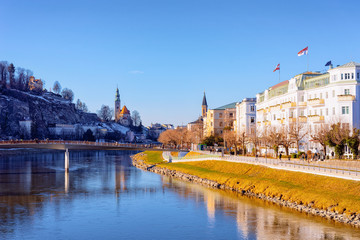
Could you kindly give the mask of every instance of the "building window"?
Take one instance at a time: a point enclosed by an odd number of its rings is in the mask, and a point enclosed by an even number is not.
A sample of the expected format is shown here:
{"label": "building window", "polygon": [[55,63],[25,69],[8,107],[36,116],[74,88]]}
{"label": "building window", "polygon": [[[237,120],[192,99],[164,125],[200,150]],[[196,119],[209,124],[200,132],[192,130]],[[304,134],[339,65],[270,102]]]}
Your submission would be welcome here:
{"label": "building window", "polygon": [[300,115],[300,116],[304,116],[304,110],[301,110]]}
{"label": "building window", "polygon": [[359,81],[360,77],[360,73],[358,71],[357,73],[357,78]]}
{"label": "building window", "polygon": [[322,99],[322,93],[320,93],[320,99]]}
{"label": "building window", "polygon": [[301,98],[301,102],[304,102],[304,95],[302,95]]}
{"label": "building window", "polygon": [[335,90],[333,90],[332,93],[332,97],[335,97]]}
{"label": "building window", "polygon": [[349,106],[342,106],[342,114],[349,114]]}
{"label": "building window", "polygon": [[309,110],[309,115],[311,115],[311,110]]}
{"label": "building window", "polygon": [[326,108],[326,116],[328,116],[328,108]]}
{"label": "building window", "polygon": [[336,81],[336,75],[332,76],[334,77],[334,81]]}
{"label": "building window", "polygon": [[308,99],[311,99],[311,94],[309,94],[308,97]]}
{"label": "building window", "polygon": [[335,107],[333,107],[333,113],[331,114],[335,115]]}
{"label": "building window", "polygon": [[325,93],[326,98],[328,98],[328,92]]}
{"label": "building window", "polygon": [[222,118],[222,113],[219,113],[219,118]]}
{"label": "building window", "polygon": [[351,73],[351,79],[354,79],[354,73]]}
{"label": "building window", "polygon": [[250,111],[253,112],[255,111],[255,106],[250,106]]}
{"label": "building window", "polygon": [[341,80],[343,80],[343,74],[341,74]]}
{"label": "building window", "polygon": [[273,115],[273,120],[276,120],[276,115]]}
{"label": "building window", "polygon": [[222,127],[223,125],[222,121],[221,123],[220,121],[219,126]]}
{"label": "building window", "polygon": [[250,122],[253,123],[255,122],[255,117],[251,117]]}
{"label": "building window", "polygon": [[234,117],[233,116],[233,113],[229,113],[230,118]]}
{"label": "building window", "polygon": [[346,95],[350,95],[350,89],[344,89],[344,94]]}
{"label": "building window", "polygon": [[211,112],[211,118],[213,118],[213,114]]}
{"label": "building window", "polygon": [[317,110],[314,110],[314,115],[317,115]]}

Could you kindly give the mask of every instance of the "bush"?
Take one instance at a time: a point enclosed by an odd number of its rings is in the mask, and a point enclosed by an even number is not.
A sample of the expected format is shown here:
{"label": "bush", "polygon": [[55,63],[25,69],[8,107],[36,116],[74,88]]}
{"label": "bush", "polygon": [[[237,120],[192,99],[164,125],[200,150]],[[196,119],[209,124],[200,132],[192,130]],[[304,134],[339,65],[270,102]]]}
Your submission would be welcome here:
{"label": "bush", "polygon": [[296,153],[292,153],[291,156],[291,158],[298,158],[298,155]]}

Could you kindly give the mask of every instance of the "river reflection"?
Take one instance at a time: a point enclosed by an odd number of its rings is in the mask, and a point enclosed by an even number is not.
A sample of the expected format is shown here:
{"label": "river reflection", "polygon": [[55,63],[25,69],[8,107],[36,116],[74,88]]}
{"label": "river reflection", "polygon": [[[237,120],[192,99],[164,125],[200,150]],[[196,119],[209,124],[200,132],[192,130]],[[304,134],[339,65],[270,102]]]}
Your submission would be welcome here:
{"label": "river reflection", "polygon": [[216,190],[139,170],[132,166],[129,152],[102,151],[70,152],[70,173],[64,172],[64,153],[60,151],[49,151],[37,152],[25,150],[0,154],[0,239],[185,239],[345,239],[360,239],[360,230],[282,209],[276,206],[220,190]]}

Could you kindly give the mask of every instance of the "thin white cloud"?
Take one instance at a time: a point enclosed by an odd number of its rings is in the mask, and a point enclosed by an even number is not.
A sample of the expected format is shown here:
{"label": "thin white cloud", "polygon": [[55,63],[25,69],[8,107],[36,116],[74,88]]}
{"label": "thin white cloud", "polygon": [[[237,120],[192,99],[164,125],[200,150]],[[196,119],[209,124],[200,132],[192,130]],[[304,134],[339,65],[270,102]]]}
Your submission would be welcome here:
{"label": "thin white cloud", "polygon": [[133,70],[128,73],[133,74],[142,74],[145,72],[137,70]]}

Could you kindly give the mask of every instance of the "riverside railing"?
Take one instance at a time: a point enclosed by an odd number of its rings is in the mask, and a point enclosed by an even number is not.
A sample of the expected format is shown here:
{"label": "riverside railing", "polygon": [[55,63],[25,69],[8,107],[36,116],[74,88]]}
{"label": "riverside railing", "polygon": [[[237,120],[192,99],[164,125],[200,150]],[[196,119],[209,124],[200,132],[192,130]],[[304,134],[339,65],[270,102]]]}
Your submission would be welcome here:
{"label": "riverside railing", "polygon": [[234,156],[226,155],[222,157],[218,154],[209,154],[195,155],[186,157],[177,157],[171,156],[170,152],[164,152],[163,156],[166,161],[173,162],[200,161],[214,160],[234,162],[239,162],[258,165],[262,165],[275,168],[304,172],[337,177],[348,178],[360,180],[360,168],[354,167],[347,167],[339,165],[334,165],[326,164],[326,162],[312,162],[301,160],[282,160],[270,158],[260,157],[238,156]]}

